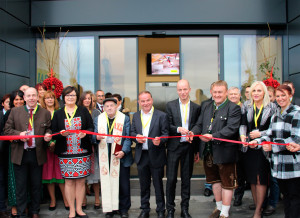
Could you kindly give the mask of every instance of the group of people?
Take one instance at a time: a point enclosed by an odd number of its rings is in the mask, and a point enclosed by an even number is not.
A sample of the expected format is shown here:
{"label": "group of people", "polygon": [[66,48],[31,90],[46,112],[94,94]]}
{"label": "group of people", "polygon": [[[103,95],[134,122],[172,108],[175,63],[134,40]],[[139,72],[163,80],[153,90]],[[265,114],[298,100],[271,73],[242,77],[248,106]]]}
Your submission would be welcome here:
{"label": "group of people", "polygon": [[[49,210],[56,210],[55,183],[59,184],[65,207],[69,212],[69,217],[88,217],[84,211],[86,204],[86,184],[92,184],[95,194],[95,209],[102,207],[106,217],[120,216],[125,218],[129,216],[128,212],[131,206],[130,181],[130,166],[135,162],[137,166],[141,193],[139,218],[147,218],[150,214],[150,188],[152,179],[155,192],[157,217],[175,218],[175,196],[178,169],[180,164],[181,190],[181,206],[180,217],[190,218],[189,207],[191,180],[194,163],[202,159],[206,176],[206,184],[211,184],[217,207],[212,212],[210,217],[228,218],[232,199],[235,195],[234,206],[241,204],[245,183],[250,183],[254,204],[254,218],[262,217],[263,208],[271,209],[263,206],[266,199],[267,187],[272,187],[270,181],[277,185],[277,189],[271,190],[279,195],[279,187],[284,199],[285,217],[300,217],[300,137],[300,111],[298,99],[294,95],[294,88],[291,82],[284,83],[275,89],[269,90],[263,82],[257,81],[246,89],[249,99],[241,104],[241,94],[237,87],[228,88],[227,83],[221,80],[214,82],[211,86],[211,98],[198,105],[191,101],[189,96],[191,89],[188,81],[183,79],[177,83],[178,98],[167,103],[165,113],[153,107],[153,99],[150,91],[141,91],[138,96],[140,111],[134,113],[131,122],[126,109],[122,109],[122,97],[118,94],[106,94],[100,89],[94,94],[88,90],[80,95],[77,89],[71,86],[65,87],[62,93],[62,102],[58,102],[53,91],[47,91],[41,83],[34,87],[23,87],[2,99],[3,111],[1,115],[1,135],[20,137],[1,142],[1,155],[8,151],[8,160],[0,158],[0,212],[3,217],[9,217],[6,213],[4,180],[8,177],[8,203],[12,208],[12,216],[25,217],[28,211],[34,218],[38,217],[41,195],[42,183],[46,184],[51,198]],[[166,196],[163,186],[164,169],[166,165]],[[6,173],[4,165],[7,160],[8,165]],[[133,146],[135,151],[134,158],[132,154]],[[273,95],[276,100],[270,100]],[[101,204],[99,195],[101,191]]]}

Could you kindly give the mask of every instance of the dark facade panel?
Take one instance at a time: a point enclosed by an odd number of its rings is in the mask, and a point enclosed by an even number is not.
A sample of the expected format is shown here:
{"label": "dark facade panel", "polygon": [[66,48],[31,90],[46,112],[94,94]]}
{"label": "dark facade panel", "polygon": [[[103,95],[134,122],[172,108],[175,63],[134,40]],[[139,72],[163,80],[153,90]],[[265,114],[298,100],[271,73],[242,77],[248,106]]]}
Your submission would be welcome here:
{"label": "dark facade panel", "polygon": [[289,49],[289,75],[295,74],[296,73],[300,73],[300,45],[298,46],[297,46],[291,49]]}
{"label": "dark facade panel", "polygon": [[4,39],[5,37],[5,26],[6,22],[5,17],[5,13],[4,11],[0,9],[0,40],[6,40]]}
{"label": "dark facade panel", "polygon": [[300,97],[300,73],[296,73],[298,74],[291,75],[289,78],[289,80],[293,82],[294,83],[295,91],[295,96]]}
{"label": "dark facade panel", "polygon": [[5,9],[6,7],[6,0],[0,0],[0,9]]}
{"label": "dark facade panel", "polygon": [[223,24],[265,24],[268,22],[271,24],[286,24],[286,5],[285,0],[225,0],[216,0],[204,1],[194,0],[184,1],[180,0],[166,1],[157,0],[149,1],[134,0],[118,1],[96,0],[73,0],[71,1],[32,1],[32,8],[31,22],[32,26],[48,26],[66,26],[93,25],[136,24],[134,25],[153,24]]}
{"label": "dark facade panel", "polygon": [[30,8],[30,0],[6,0],[6,11],[7,11],[12,14],[19,19],[28,25],[30,24],[30,12],[29,14]]}
{"label": "dark facade panel", "polygon": [[4,73],[0,71],[0,97],[2,98],[3,95],[6,94],[6,89],[5,91],[6,87],[5,78],[5,73]]}
{"label": "dark facade panel", "polygon": [[3,71],[4,73],[5,69],[5,43],[1,41],[0,42],[0,71]]}
{"label": "dark facade panel", "polygon": [[5,17],[6,17],[5,32],[5,40],[10,43],[24,49],[28,51],[29,49],[29,45],[30,31],[28,25],[25,24],[20,21],[14,17],[8,14],[6,14]]}
{"label": "dark facade panel", "polygon": [[8,74],[5,75],[5,80],[6,84],[10,84],[6,86],[6,88],[5,93],[9,93],[15,90],[19,89],[20,86],[24,84],[29,84],[29,79],[27,78],[22,77],[14,75]]}
{"label": "dark facade panel", "polygon": [[6,59],[6,72],[16,74],[22,76],[29,77],[29,52],[23,50],[14,46],[12,46],[8,44],[6,44],[6,55],[5,53]]}
{"label": "dark facade panel", "polygon": [[289,22],[294,19],[300,15],[300,1],[298,0],[287,0],[288,8],[288,22]]}
{"label": "dark facade panel", "polygon": [[293,47],[300,44],[300,17],[298,17],[298,18],[294,20],[288,24],[289,36],[289,48]]}

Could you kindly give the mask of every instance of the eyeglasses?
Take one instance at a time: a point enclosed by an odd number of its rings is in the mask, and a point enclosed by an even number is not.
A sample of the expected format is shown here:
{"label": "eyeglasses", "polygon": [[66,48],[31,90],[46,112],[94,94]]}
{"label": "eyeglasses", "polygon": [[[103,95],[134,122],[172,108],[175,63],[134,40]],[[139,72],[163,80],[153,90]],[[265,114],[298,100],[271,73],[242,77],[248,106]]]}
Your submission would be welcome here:
{"label": "eyeglasses", "polygon": [[71,98],[69,97],[73,98],[77,96],[76,95],[71,95],[69,94],[65,96]]}
{"label": "eyeglasses", "polygon": [[54,98],[54,97],[46,97],[45,100],[55,99]]}

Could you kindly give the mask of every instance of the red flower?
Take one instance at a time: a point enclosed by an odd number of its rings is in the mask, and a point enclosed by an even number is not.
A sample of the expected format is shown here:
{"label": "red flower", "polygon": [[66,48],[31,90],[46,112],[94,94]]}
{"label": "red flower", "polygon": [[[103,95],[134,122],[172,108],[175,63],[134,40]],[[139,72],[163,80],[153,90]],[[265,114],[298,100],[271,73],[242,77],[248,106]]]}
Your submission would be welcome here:
{"label": "red flower", "polygon": [[[54,92],[57,99],[58,98],[61,96],[63,90],[63,86],[62,82],[58,79],[54,77],[52,77],[45,79],[43,82],[43,83],[47,88],[47,90],[50,90]],[[54,85],[54,90],[53,88]]]}

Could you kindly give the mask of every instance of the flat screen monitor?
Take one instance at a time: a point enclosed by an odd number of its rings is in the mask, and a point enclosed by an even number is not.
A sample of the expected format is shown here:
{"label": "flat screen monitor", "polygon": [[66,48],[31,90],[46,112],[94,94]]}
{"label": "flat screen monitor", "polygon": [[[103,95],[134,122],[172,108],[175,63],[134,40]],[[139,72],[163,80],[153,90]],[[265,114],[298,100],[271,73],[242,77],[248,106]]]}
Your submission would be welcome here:
{"label": "flat screen monitor", "polygon": [[179,65],[180,61],[179,57],[179,53],[150,53],[152,54],[147,54],[147,74],[150,75],[178,75],[181,73],[179,72],[180,68]]}

